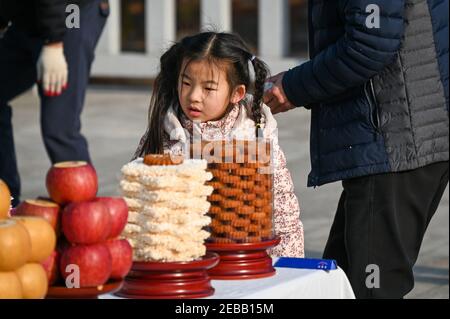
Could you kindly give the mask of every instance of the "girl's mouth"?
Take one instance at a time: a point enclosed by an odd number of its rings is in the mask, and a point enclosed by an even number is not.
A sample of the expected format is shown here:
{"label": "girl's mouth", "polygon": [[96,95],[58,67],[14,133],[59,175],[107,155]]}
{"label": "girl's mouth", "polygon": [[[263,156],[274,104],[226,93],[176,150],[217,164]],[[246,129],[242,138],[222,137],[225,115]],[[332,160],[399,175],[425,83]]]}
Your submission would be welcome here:
{"label": "girl's mouth", "polygon": [[202,112],[196,109],[189,107],[188,110],[189,115],[191,115],[193,117],[199,117],[202,113]]}

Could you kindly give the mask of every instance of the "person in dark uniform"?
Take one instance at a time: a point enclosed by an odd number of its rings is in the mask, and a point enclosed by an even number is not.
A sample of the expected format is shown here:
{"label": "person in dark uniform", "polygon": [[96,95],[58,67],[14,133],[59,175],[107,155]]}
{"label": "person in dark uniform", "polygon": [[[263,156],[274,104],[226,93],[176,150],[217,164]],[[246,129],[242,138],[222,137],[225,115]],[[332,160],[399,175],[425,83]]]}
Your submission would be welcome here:
{"label": "person in dark uniform", "polygon": [[[107,0],[43,0],[21,1],[0,0],[0,176],[8,185],[14,198],[13,206],[17,205],[20,198],[21,186],[15,151],[12,122],[12,109],[8,102],[31,88],[37,81],[41,107],[41,128],[44,145],[52,163],[73,160],[90,161],[87,141],[80,132],[81,126],[80,117],[84,103],[85,95],[96,46],[109,14],[109,5]],[[73,23],[77,18],[68,16],[79,12],[79,24]],[[79,10],[70,11],[74,4]]]}

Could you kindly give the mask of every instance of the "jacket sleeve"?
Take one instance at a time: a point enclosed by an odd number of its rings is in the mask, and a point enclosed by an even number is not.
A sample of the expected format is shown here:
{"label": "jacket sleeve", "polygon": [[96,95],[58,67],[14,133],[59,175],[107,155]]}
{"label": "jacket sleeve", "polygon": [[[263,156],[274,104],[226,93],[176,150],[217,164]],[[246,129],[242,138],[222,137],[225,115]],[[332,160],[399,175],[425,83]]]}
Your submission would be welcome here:
{"label": "jacket sleeve", "polygon": [[42,39],[44,39],[45,43],[50,43],[62,41],[64,35],[66,31],[66,12],[65,12],[68,1],[66,0],[36,0],[36,19],[39,33]]}
{"label": "jacket sleeve", "polygon": [[294,185],[289,171],[286,165],[286,158],[278,143],[278,140],[274,137],[273,142],[274,187],[273,188],[274,194],[273,217],[275,235],[276,234],[282,238],[280,244],[268,251],[272,256],[295,257],[304,257],[304,241],[303,226],[300,219],[300,209],[298,199],[294,192]]}
{"label": "jacket sleeve", "polygon": [[[345,17],[345,32],[343,36],[320,52],[310,60],[286,72],[283,81],[283,88],[289,100],[296,106],[303,106],[314,103],[319,103],[338,96],[351,88],[362,85],[392,62],[400,46],[404,30],[404,14],[405,0],[392,1],[388,0],[341,0]],[[377,5],[379,9],[380,21],[379,28],[370,28],[366,26],[366,20],[370,20],[372,12],[365,12],[369,5]]]}
{"label": "jacket sleeve", "polygon": [[8,26],[9,22],[9,18],[7,13],[5,13],[5,11],[7,12],[7,8],[6,3],[4,0],[0,0],[0,30],[5,28]]}
{"label": "jacket sleeve", "polygon": [[8,25],[8,21],[0,15],[0,30],[6,28]]}

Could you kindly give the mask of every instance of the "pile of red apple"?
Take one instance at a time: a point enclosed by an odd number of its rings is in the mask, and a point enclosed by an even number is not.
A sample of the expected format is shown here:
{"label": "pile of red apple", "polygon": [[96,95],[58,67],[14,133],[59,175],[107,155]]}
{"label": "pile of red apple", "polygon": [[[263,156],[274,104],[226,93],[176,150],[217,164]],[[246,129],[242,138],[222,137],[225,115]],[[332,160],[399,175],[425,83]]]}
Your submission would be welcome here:
{"label": "pile of red apple", "polygon": [[94,287],[102,285],[111,280],[120,280],[126,276],[132,266],[132,249],[127,240],[118,238],[127,223],[128,209],[126,202],[120,197],[96,197],[98,189],[98,180],[96,172],[93,166],[85,162],[62,162],[52,166],[46,176],[46,186],[50,199],[27,200],[21,203],[15,210],[14,215],[41,216],[48,220],[59,236],[57,248],[49,258],[42,263],[47,272],[50,285],[64,285],[63,279],[74,280],[75,271],[79,271],[79,287]]}

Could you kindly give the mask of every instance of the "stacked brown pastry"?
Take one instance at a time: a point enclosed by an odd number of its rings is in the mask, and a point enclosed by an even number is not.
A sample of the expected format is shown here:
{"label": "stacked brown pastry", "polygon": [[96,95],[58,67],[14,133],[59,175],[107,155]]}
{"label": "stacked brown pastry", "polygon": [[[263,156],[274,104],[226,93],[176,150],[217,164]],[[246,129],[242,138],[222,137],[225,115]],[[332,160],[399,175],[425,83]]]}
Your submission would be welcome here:
{"label": "stacked brown pastry", "polygon": [[[251,243],[260,242],[272,238],[273,190],[273,177],[271,164],[270,143],[266,142],[246,141],[237,141],[229,142],[221,141],[219,142],[205,142],[200,146],[202,157],[208,160],[208,169],[214,176],[208,184],[214,187],[214,192],[207,198],[211,204],[209,215],[212,219],[210,227],[211,236],[207,241],[215,243]],[[194,146],[191,152],[196,152]]]}
{"label": "stacked brown pastry", "polygon": [[211,220],[206,214],[210,207],[207,197],[214,189],[204,184],[212,178],[212,174],[206,171],[207,165],[206,160],[185,160],[168,156],[154,155],[147,155],[144,159],[140,158],[125,165],[122,169],[123,177],[121,183],[121,188],[130,210],[128,223],[123,234],[134,247],[134,261],[151,261],[172,262],[191,261],[201,257],[207,252],[203,242],[210,234],[202,228],[210,224]]}

